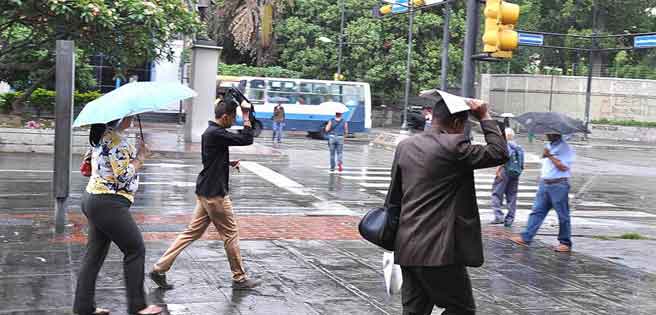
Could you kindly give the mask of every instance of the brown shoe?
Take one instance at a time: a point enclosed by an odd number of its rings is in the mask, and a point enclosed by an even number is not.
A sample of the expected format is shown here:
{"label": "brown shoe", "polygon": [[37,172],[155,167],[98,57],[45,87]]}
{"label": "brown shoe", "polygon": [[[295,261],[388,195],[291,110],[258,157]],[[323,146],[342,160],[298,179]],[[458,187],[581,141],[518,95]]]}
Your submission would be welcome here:
{"label": "brown shoe", "polygon": [[511,241],[518,245],[526,247],[528,246],[528,243],[527,243],[523,240],[521,236],[514,236],[510,238]]}
{"label": "brown shoe", "polygon": [[563,244],[559,244],[558,246],[554,248],[554,251],[557,252],[563,253],[567,253],[571,252],[571,247]]}
{"label": "brown shoe", "polygon": [[256,280],[250,279],[244,279],[246,280],[238,281],[233,281],[232,288],[236,290],[249,290],[254,288],[260,285],[261,283],[262,282]]}

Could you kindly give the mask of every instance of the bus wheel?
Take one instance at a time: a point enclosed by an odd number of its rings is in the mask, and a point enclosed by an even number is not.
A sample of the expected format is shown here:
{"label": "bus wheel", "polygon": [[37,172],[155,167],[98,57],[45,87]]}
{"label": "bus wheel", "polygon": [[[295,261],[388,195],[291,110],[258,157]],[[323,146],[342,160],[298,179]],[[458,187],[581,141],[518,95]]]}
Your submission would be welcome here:
{"label": "bus wheel", "polygon": [[253,133],[254,137],[258,137],[261,135],[263,128],[262,124],[260,121],[256,120],[253,125]]}

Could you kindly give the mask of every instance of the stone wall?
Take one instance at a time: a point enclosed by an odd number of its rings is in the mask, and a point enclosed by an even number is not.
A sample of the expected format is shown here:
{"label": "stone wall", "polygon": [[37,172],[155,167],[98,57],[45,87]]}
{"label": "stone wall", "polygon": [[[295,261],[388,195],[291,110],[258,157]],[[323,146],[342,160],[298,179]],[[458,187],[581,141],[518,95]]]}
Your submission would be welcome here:
{"label": "stone wall", "polygon": [[[580,119],[585,118],[585,95],[587,81],[586,77],[537,75],[483,74],[481,80],[481,98],[489,102],[497,112],[511,112],[517,114],[532,111],[554,111],[563,112]],[[610,78],[593,78],[590,115],[592,120],[599,119],[650,121],[656,121],[656,80],[645,80]]]}

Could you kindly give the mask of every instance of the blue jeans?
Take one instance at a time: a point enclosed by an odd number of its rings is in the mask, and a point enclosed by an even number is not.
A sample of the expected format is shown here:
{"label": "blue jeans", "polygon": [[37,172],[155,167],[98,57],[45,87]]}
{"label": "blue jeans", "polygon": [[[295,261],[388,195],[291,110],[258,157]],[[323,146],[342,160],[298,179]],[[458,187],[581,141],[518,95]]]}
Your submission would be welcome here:
{"label": "blue jeans", "polygon": [[273,129],[272,141],[278,140],[276,141],[280,143],[282,139],[282,133],[284,125],[284,122],[275,122],[274,120],[272,129]]}
{"label": "blue jeans", "polygon": [[[516,210],[517,196],[518,191],[519,177],[512,177],[504,173],[501,179],[497,178],[493,184],[491,200],[491,205],[494,211],[495,221],[499,222],[503,221],[505,225],[510,226],[514,221],[515,214]],[[504,195],[506,200],[506,204],[508,211],[504,218],[504,214],[501,209],[502,203],[503,205]]]}
{"label": "blue jeans", "polygon": [[344,142],[344,137],[342,136],[329,135],[328,142],[330,153],[330,169],[333,170],[335,169],[336,165],[342,165],[343,148]]}
{"label": "blue jeans", "polygon": [[568,195],[570,190],[570,186],[568,181],[561,182],[553,184],[547,184],[541,181],[537,192],[532,211],[530,215],[526,229],[521,235],[523,240],[527,243],[531,242],[542,224],[551,207],[555,209],[558,216],[559,226],[558,241],[562,244],[572,247],[571,236],[570,209],[569,210]]}

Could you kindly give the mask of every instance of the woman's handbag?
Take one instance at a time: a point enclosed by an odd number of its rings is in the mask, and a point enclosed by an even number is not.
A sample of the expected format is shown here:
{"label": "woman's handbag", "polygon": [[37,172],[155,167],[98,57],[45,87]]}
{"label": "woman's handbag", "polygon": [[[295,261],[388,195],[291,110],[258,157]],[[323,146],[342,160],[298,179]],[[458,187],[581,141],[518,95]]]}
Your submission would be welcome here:
{"label": "woman's handbag", "polygon": [[375,208],[368,211],[361,220],[358,227],[361,236],[368,241],[389,251],[394,251],[394,246],[398,225],[400,209]]}
{"label": "woman's handbag", "polygon": [[92,173],[91,160],[91,152],[92,151],[88,150],[83,157],[80,167],[80,173],[83,175],[81,176],[90,177]]}

